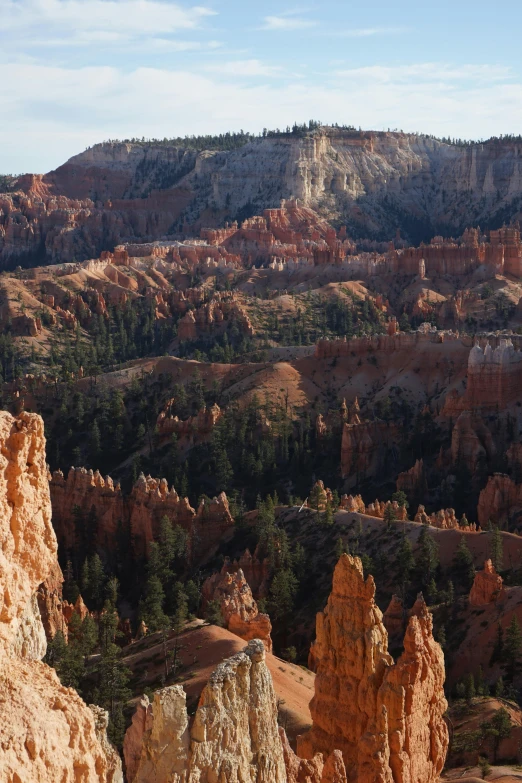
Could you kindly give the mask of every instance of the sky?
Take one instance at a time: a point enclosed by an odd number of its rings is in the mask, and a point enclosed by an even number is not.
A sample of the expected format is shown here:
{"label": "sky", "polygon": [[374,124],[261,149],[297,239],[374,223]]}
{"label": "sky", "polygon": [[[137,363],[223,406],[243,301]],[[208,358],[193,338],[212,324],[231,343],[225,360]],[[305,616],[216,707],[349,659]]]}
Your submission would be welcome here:
{"label": "sky", "polygon": [[300,5],[282,0],[201,0],[201,4],[163,0],[0,0],[0,173],[47,172],[98,141],[135,137],[169,137],[244,129],[254,133],[311,119],[377,130],[395,129],[474,139],[522,131],[522,2],[504,0],[495,7],[490,0],[382,1],[323,0]]}

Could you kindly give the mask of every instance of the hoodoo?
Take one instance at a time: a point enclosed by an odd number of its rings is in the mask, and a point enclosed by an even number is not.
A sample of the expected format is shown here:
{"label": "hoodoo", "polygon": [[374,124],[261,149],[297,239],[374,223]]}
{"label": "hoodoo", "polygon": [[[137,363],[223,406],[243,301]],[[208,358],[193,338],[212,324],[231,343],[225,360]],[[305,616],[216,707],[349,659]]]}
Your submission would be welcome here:
{"label": "hoodoo", "polygon": [[37,589],[52,573],[56,565],[56,539],[51,524],[51,508],[45,456],[44,421],[37,415],[23,412],[16,418],[5,412],[0,412],[0,599],[0,745],[0,781],[24,781],[86,783],[122,783],[121,760],[106,738],[107,714],[98,707],[90,709],[73,689],[62,687],[53,669],[40,662],[46,651],[46,639],[36,597]]}
{"label": "hoodoo", "polygon": [[315,693],[310,706],[313,722],[312,730],[298,739],[298,755],[311,759],[317,753],[329,754],[336,749],[342,750],[349,781],[364,783],[377,780],[389,783],[431,783],[437,780],[444,765],[448,744],[448,732],[443,716],[447,706],[443,688],[445,674],[443,652],[432,636],[432,618],[424,603],[410,618],[404,641],[404,651],[396,664],[388,652],[388,636],[382,621],[382,615],[374,600],[375,586],[371,575],[365,580],[360,559],[344,554],[334,570],[333,588],[325,610],[317,615],[316,640],[312,651],[316,667]]}

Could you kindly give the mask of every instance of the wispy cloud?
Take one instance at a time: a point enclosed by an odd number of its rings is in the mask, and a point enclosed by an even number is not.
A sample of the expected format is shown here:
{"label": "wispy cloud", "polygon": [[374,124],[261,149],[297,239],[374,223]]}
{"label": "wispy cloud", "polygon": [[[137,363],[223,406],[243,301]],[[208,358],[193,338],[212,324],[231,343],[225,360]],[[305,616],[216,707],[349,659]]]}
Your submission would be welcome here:
{"label": "wispy cloud", "polygon": [[2,32],[17,31],[30,34],[32,30],[39,30],[42,26],[63,31],[70,30],[115,32],[121,34],[133,33],[143,35],[158,33],[165,34],[193,30],[199,27],[204,19],[216,15],[213,10],[200,6],[185,8],[175,3],[162,2],[158,0],[1,0],[0,4]]}
{"label": "wispy cloud", "polygon": [[205,66],[203,70],[214,73],[219,74],[238,77],[280,77],[284,74],[284,70],[281,66],[269,65],[257,59],[250,59],[248,60],[239,60],[224,62],[219,62]]}
{"label": "wispy cloud", "polygon": [[264,17],[263,24],[261,29],[265,30],[280,31],[287,31],[305,29],[314,27],[318,24],[315,21],[296,16],[291,13],[275,16],[268,16]]}
{"label": "wispy cloud", "polygon": [[366,28],[349,28],[342,30],[328,31],[328,35],[332,35],[335,37],[358,38],[363,38],[384,35],[398,35],[407,32],[409,28],[403,27],[370,27]]}
{"label": "wispy cloud", "polygon": [[335,72],[336,76],[348,79],[362,80],[373,83],[390,83],[401,84],[414,82],[418,84],[428,82],[450,83],[467,81],[480,82],[494,82],[508,80],[512,75],[512,68],[505,66],[482,64],[474,64],[454,65],[446,63],[419,63],[399,66],[371,66],[339,70]]}

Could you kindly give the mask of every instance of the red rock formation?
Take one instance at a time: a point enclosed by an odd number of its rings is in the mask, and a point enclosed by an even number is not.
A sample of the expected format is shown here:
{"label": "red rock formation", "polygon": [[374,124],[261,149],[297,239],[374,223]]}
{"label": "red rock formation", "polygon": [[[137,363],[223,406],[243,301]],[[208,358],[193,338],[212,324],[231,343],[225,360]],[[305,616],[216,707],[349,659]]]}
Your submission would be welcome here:
{"label": "red rock formation", "polygon": [[517,519],[522,509],[522,484],[516,484],[507,474],[497,473],[489,477],[486,487],[481,490],[478,503],[477,511],[478,521],[483,528],[487,527],[489,522],[502,526],[508,525]]}
{"label": "red rock formation", "polygon": [[443,716],[447,705],[444,696],[444,660],[442,650],[432,637],[432,619],[425,606],[410,618],[404,641],[404,652],[395,665],[387,650],[387,634],[382,622],[382,614],[374,602],[375,586],[371,575],[365,582],[360,559],[343,555],[335,568],[332,591],[326,609],[317,616],[317,637],[313,647],[317,670],[314,697],[310,705],[313,722],[312,730],[298,739],[298,755],[310,759],[318,752],[328,753],[340,748],[346,767],[348,781],[411,781],[415,783],[434,783],[442,772],[448,745],[448,732]]}
{"label": "red rock formation", "polygon": [[489,559],[484,562],[484,570],[476,572],[474,580],[469,597],[469,603],[473,606],[481,606],[502,599],[504,595],[503,579],[496,571],[491,560]]}
{"label": "red rock formation", "polygon": [[217,601],[221,609],[221,614],[226,628],[233,633],[247,641],[254,639],[261,639],[267,652],[272,652],[271,623],[268,615],[260,613],[249,586],[241,569],[229,572],[228,565],[226,561],[221,571],[216,573],[206,579],[202,587],[202,594],[203,608],[212,600]]}
{"label": "red rock formation", "polygon": [[404,491],[410,500],[418,499],[423,496],[427,489],[426,475],[425,474],[423,459],[418,459],[413,467],[407,471],[403,472],[398,475],[396,485],[398,491]]}
{"label": "red rock formation", "polygon": [[453,464],[463,463],[471,473],[475,472],[478,466],[488,464],[496,453],[496,449],[492,435],[482,417],[465,410],[458,418],[452,431],[451,454]]}
{"label": "red rock formation", "polygon": [[65,611],[65,602],[63,600],[62,591],[63,575],[57,560],[46,579],[38,588],[37,597],[39,609],[47,640],[51,640],[59,629],[67,640],[68,635],[68,623]]}
{"label": "red rock formation", "polygon": [[522,379],[522,352],[514,348],[512,340],[508,339],[500,339],[499,345],[493,349],[488,341],[483,349],[480,345],[475,345],[470,352],[468,363],[468,375],[466,397],[469,407],[474,410],[503,410],[509,403],[517,400]]}
{"label": "red rock formation", "polygon": [[403,602],[397,595],[393,595],[387,608],[383,616],[383,623],[388,635],[388,640],[393,647],[401,646],[404,635],[406,614],[405,613]]}
{"label": "red rock formation", "polygon": [[341,449],[341,474],[344,479],[350,479],[350,483],[355,483],[357,479],[376,475],[382,468],[385,462],[388,448],[395,436],[395,425],[388,425],[385,421],[375,420],[373,421],[360,421],[356,423],[345,423],[343,427]]}
{"label": "red rock formation", "polygon": [[54,526],[59,540],[66,550],[73,548],[75,541],[74,507],[81,509],[86,517],[93,509],[96,517],[96,541],[99,548],[111,549],[116,546],[118,527],[120,523],[129,527],[136,553],[144,554],[149,543],[157,536],[161,519],[166,515],[174,525],[180,525],[189,533],[190,558],[196,561],[208,556],[217,545],[224,533],[234,525],[225,493],[209,501],[202,500],[197,512],[191,507],[187,498],[180,498],[174,488],[169,489],[166,479],[157,480],[141,474],[128,497],[123,496],[119,484],[115,485],[110,477],[103,479],[99,473],[83,468],[71,468],[66,481],[60,471],[55,472],[50,481],[50,487]]}
{"label": "red rock formation", "polygon": [[51,522],[51,508],[45,458],[44,423],[38,415],[25,413],[16,418],[5,412],[0,412],[0,538],[2,545],[0,556],[0,667],[0,781],[36,781],[54,783],[67,780],[73,783],[122,783],[121,761],[106,738],[107,714],[97,706],[90,710],[76,692],[61,685],[55,672],[39,660],[45,654],[46,640],[35,595],[38,587],[47,581],[51,591],[59,580],[56,557],[57,545]]}
{"label": "red rock formation", "polygon": [[185,420],[181,420],[176,416],[172,416],[171,411],[175,399],[171,399],[166,404],[163,410],[158,416],[156,423],[156,427],[160,437],[165,437],[170,436],[175,433],[181,441],[181,445],[190,446],[202,442],[210,436],[216,424],[222,416],[222,412],[217,404],[212,405],[209,409],[205,407],[198,411],[196,415],[192,416]]}
{"label": "red rock formation", "polygon": [[294,753],[290,745],[284,729],[280,725],[279,734],[282,746],[287,778],[287,783],[333,783],[346,783],[346,771],[341,752],[335,749],[328,757],[325,764],[321,753],[316,754],[313,759],[308,760],[300,758]]}

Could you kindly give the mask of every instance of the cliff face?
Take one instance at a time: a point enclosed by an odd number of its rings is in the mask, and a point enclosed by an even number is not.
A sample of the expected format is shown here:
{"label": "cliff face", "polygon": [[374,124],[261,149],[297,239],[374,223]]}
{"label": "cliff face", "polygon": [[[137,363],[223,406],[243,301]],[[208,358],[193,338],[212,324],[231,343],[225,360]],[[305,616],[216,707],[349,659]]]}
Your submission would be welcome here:
{"label": "cliff face", "polygon": [[248,641],[252,639],[259,639],[263,642],[267,652],[272,652],[271,628],[272,628],[269,616],[259,612],[256,601],[241,569],[231,573],[229,573],[226,562],[221,571],[206,579],[202,588],[202,595],[204,603],[214,600],[219,603],[223,620],[227,629],[238,636]]}
{"label": "cliff face", "polygon": [[388,638],[380,611],[374,602],[375,586],[371,575],[365,582],[360,560],[344,554],[335,568],[332,592],[324,612],[318,614],[313,655],[316,667],[315,694],[310,705],[313,722],[312,729],[298,740],[298,755],[311,759],[318,752],[329,754],[335,749],[341,749],[346,766],[348,780],[360,783],[377,780],[389,783],[429,783],[436,781],[443,767],[448,745],[448,733],[443,717],[447,705],[444,696],[444,662],[442,650],[432,637],[432,619],[423,602],[418,602],[408,624],[404,641],[404,652],[395,664],[387,650]]}
{"label": "cliff face", "polygon": [[44,422],[38,415],[23,413],[17,418],[0,411],[0,539],[2,543],[0,554],[0,709],[0,779],[8,781],[36,780],[47,783],[65,780],[75,783],[122,783],[121,762],[105,737],[106,713],[98,708],[89,709],[76,692],[61,685],[54,671],[38,660],[45,654],[46,640],[36,596],[37,587],[44,582],[56,564],[56,540],[51,524],[51,508],[45,460]]}
{"label": "cliff face", "polygon": [[[18,192],[0,196],[0,258],[3,264],[24,255],[59,261],[93,257],[121,241],[154,240],[182,225],[181,217],[198,228],[204,222],[236,216],[240,211],[278,207],[282,198],[299,198],[305,205],[345,219],[360,236],[379,232],[383,239],[393,239],[398,225],[415,242],[437,233],[460,234],[470,224],[502,225],[506,214],[515,217],[520,213],[519,198],[522,191],[522,169],[519,144],[506,141],[455,147],[425,137],[396,133],[354,132],[325,128],[304,137],[264,138],[230,151],[196,151],[175,145],[115,143],[98,144],[43,177],[30,175],[17,179]],[[520,269],[520,256],[512,262]],[[214,217],[210,218],[208,206],[212,206]]]}
{"label": "cliff face", "polygon": [[277,704],[270,673],[265,663],[263,643],[253,639],[244,651],[226,660],[215,669],[201,695],[190,731],[184,690],[179,686],[172,686],[156,692],[153,703],[143,699],[125,736],[124,749],[129,783],[151,783],[168,779],[176,783],[195,780],[205,783],[220,780],[247,783],[286,783],[287,778],[282,745],[279,738],[277,722]]}
{"label": "cliff face", "polygon": [[209,502],[202,501],[197,511],[191,507],[188,498],[181,498],[173,487],[169,488],[167,481],[140,475],[129,496],[124,496],[119,485],[114,483],[110,477],[103,478],[98,471],[94,472],[83,468],[71,468],[66,480],[60,471],[56,471],[51,478],[50,487],[53,515],[53,522],[59,541],[67,549],[73,547],[77,533],[73,511],[76,505],[84,511],[84,525],[89,514],[93,512],[96,519],[96,529],[93,533],[98,547],[111,549],[116,545],[118,525],[121,521],[130,530],[136,553],[145,554],[148,545],[157,535],[162,517],[167,516],[173,524],[179,525],[189,533],[190,556],[194,560],[200,559],[213,551],[225,531],[234,525],[225,493],[221,494]]}
{"label": "cliff face", "polygon": [[522,510],[522,484],[516,484],[510,476],[500,473],[496,473],[489,477],[486,485],[480,492],[477,510],[478,522],[485,529],[490,521],[495,524],[502,525],[509,524],[513,518],[517,518]]}

